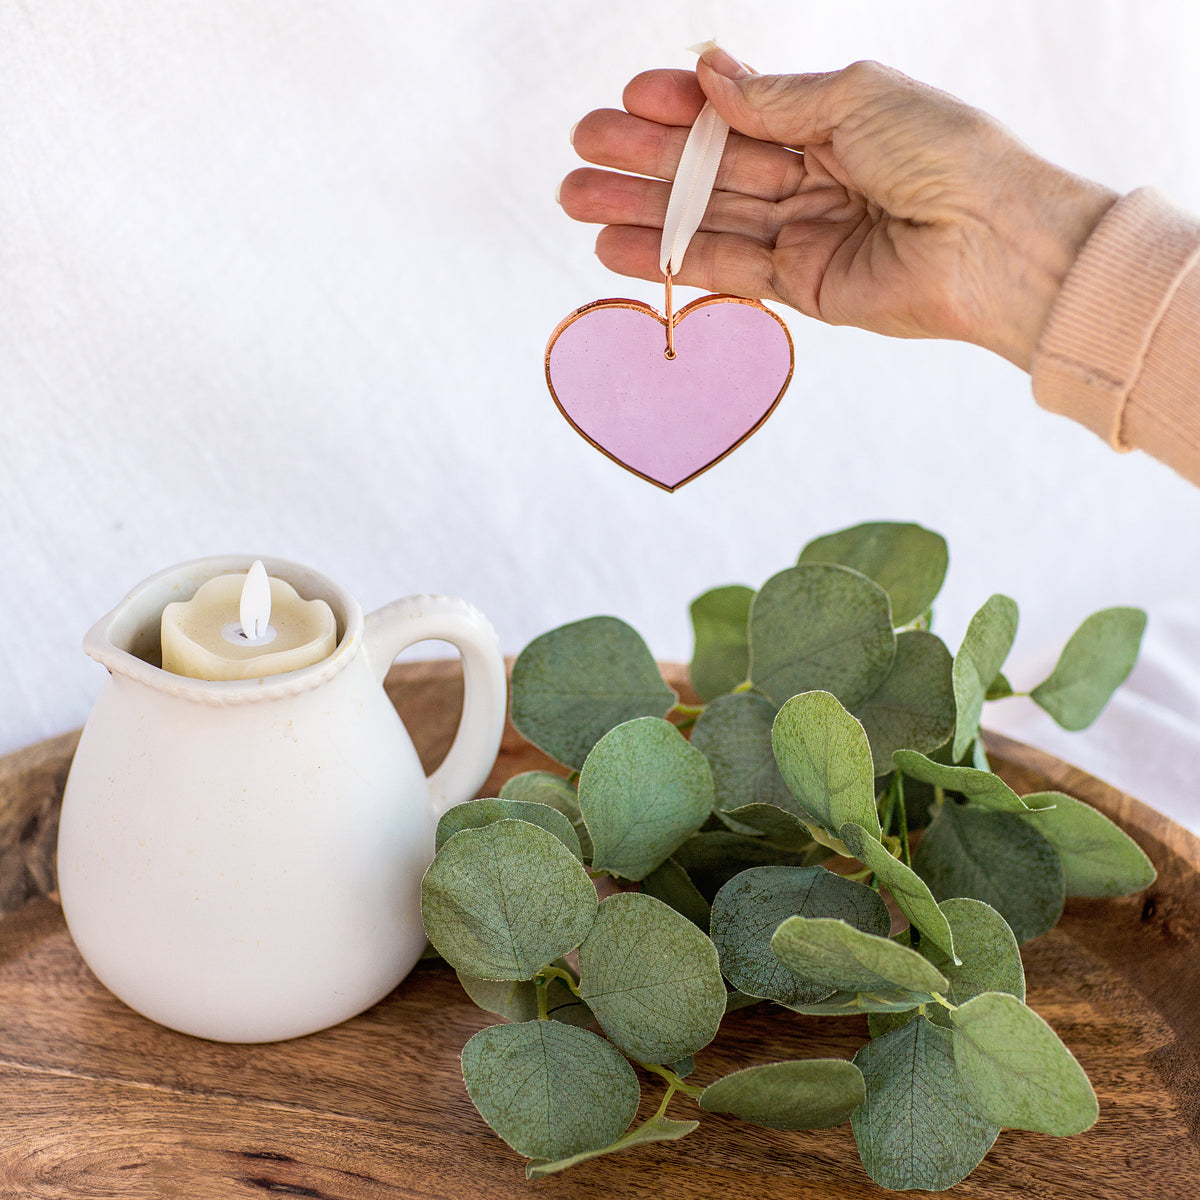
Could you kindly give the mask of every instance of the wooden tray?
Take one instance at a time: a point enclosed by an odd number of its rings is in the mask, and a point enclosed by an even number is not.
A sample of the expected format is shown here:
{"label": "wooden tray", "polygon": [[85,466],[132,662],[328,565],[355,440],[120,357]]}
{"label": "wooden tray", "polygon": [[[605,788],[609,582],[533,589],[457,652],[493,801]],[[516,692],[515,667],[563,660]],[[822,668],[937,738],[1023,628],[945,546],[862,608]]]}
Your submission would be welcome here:
{"label": "wooden tray", "polygon": [[[260,1046],[214,1044],[167,1031],[134,1014],[101,987],[78,957],[49,890],[59,796],[77,735],[67,735],[0,760],[0,905],[9,912],[0,922],[0,1197],[171,1197],[210,1200],[273,1196],[357,1198],[436,1197],[671,1197],[675,1200],[854,1200],[887,1195],[862,1172],[848,1126],[815,1133],[778,1133],[707,1113],[692,1137],[597,1161],[535,1184],[524,1181],[522,1161],[488,1130],[465,1096],[458,1053],[470,1034],[494,1019],[472,1006],[444,964],[424,963],[386,1000],[351,1022],[305,1039]],[[1068,1140],[1006,1130],[973,1176],[946,1195],[968,1200],[987,1198],[1174,1200],[1200,1193],[1200,842],[1162,815],[1051,757],[1006,739],[992,738],[994,765],[1019,792],[1057,788],[1085,799],[1119,822],[1148,852],[1160,874],[1149,893],[1114,901],[1072,901],[1058,928],[1024,948],[1031,1005],[1056,1028],[1086,1068],[1100,1098],[1101,1119],[1091,1132]],[[790,1057],[851,1055],[866,1037],[864,1018],[824,1019],[750,1008],[729,1018],[717,1042],[698,1056],[696,1079],[702,1083],[741,1065]],[[456,663],[425,663],[394,668],[388,687],[429,767],[446,751],[457,716],[462,681]],[[486,795],[514,772],[548,764],[510,728]],[[678,1097],[671,1115],[700,1115],[689,1100]]]}

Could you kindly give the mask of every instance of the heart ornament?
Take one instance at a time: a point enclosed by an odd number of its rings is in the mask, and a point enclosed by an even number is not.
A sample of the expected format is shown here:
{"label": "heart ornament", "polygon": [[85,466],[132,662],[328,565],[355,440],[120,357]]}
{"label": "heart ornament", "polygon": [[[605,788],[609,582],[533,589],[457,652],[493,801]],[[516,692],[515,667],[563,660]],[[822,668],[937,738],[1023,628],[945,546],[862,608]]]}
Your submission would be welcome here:
{"label": "heart ornament", "polygon": [[578,308],[556,327],[546,348],[545,377],[554,401],[573,428],[609,458],[644,479],[671,492],[718,463],[760,427],[778,404],[792,377],[795,351],[785,322],[758,301],[727,295],[706,295],[673,312],[672,281],[707,208],[730,127],[707,103],[689,133],[669,196],[660,251],[660,267],[666,282],[665,316],[635,299],[605,299]]}
{"label": "heart ornament", "polygon": [[[733,451],[765,422],[785,392],[793,373],[794,351],[789,331],[781,319],[757,301],[729,296],[701,296],[667,318],[635,299],[598,300],[573,312],[553,331],[546,352],[546,379],[553,399],[570,424],[597,449],[638,476],[670,492],[697,477]],[[673,334],[673,354],[664,345],[667,329]]]}

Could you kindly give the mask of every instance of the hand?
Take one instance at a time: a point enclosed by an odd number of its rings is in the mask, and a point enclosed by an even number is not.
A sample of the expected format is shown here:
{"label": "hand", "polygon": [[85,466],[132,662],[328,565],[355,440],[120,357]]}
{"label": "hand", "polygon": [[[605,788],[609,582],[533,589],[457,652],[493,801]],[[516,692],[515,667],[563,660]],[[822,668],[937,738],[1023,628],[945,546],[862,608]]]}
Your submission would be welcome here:
{"label": "hand", "polygon": [[827,75],[754,76],[719,49],[709,48],[694,73],[658,69],[635,77],[623,93],[626,111],[598,110],[582,118],[572,142],[583,159],[626,174],[582,168],[565,177],[560,192],[560,204],[574,219],[603,224],[595,249],[602,262],[617,273],[659,281],[659,245],[670,185],[686,136],[706,97],[732,126],[713,197],[676,280],[680,284],[782,302],[830,324],[850,324],[893,336],[953,338],[988,347],[1025,369],[1062,282],[1083,243],[1117,195],[1039,158],[992,118],[954,98],[874,63],[860,63]]}

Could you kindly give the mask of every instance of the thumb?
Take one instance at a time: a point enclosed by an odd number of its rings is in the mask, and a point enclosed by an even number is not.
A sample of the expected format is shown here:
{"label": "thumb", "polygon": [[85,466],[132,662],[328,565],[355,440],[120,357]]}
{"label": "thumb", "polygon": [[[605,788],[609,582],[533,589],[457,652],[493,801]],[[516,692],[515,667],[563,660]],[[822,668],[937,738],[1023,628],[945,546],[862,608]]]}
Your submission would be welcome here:
{"label": "thumb", "polygon": [[[713,42],[705,45],[696,68],[700,86],[720,116],[734,129],[753,138],[792,146],[828,142],[842,121],[870,95],[878,86],[890,81],[888,69],[874,64],[857,64],[842,71],[822,74],[784,75],[756,75]],[[856,84],[854,75],[863,77]]]}

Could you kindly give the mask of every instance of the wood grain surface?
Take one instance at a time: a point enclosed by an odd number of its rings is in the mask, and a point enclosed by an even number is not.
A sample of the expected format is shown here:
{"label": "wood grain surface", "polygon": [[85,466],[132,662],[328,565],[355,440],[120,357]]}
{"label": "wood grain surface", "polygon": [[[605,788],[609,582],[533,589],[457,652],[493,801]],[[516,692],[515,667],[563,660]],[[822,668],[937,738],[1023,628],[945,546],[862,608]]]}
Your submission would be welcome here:
{"label": "wood grain surface", "polygon": [[[496,1019],[472,1006],[448,968],[436,961],[422,964],[387,999],[352,1021],[310,1037],[268,1045],[223,1045],[176,1034],[135,1015],[100,986],[77,955],[53,896],[52,853],[57,806],[76,735],[66,735],[0,761],[0,899],[9,912],[0,923],[0,1198],[173,1197],[202,1200],[275,1197],[384,1198],[592,1198],[669,1196],[676,1200],[857,1200],[885,1195],[861,1169],[848,1126],[814,1133],[781,1133],[698,1111],[684,1096],[673,1101],[672,1116],[700,1116],[702,1128],[686,1139],[600,1160],[534,1184],[524,1181],[522,1161],[488,1130],[464,1094],[458,1052],[471,1033]],[[1091,1132],[1068,1140],[1006,1130],[976,1173],[946,1195],[970,1199],[1191,1200],[1200,1185],[1200,842],[1151,809],[1047,755],[997,737],[990,742],[995,766],[1020,792],[1058,788],[1088,801],[1118,821],[1153,858],[1160,878],[1146,894],[1114,901],[1071,901],[1058,928],[1024,948],[1030,1002],[1062,1036],[1088,1071],[1101,1101],[1101,1118]],[[697,1056],[696,1080],[704,1083],[738,1066],[790,1057],[851,1055],[866,1038],[865,1018],[823,1019],[752,1007],[729,1017],[716,1043]],[[387,684],[429,768],[452,738],[462,687],[456,663],[395,667]],[[550,765],[510,728],[485,795],[518,770]],[[646,1079],[646,1116],[660,1091]]]}

